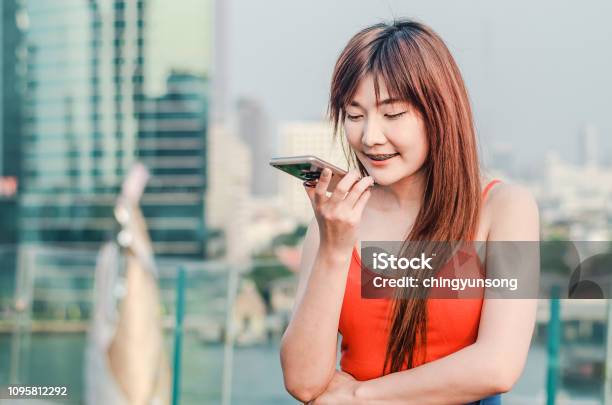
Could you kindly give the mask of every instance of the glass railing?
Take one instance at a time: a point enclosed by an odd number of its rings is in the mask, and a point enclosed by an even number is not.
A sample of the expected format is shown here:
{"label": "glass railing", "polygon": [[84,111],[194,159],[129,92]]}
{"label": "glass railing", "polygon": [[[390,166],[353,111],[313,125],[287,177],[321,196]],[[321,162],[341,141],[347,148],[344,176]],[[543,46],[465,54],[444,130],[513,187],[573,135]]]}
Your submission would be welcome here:
{"label": "glass railing", "polygon": [[[284,390],[278,354],[279,338],[287,322],[292,296],[293,277],[257,286],[248,273],[255,266],[279,266],[278,262],[270,261],[252,262],[242,269],[219,261],[200,261],[156,258],[164,344],[172,376],[172,397],[177,397],[181,404],[256,403],[295,403]],[[96,295],[94,279],[96,272],[97,251],[38,246],[22,248],[4,246],[1,251],[0,287],[0,386],[11,384],[46,385],[64,385],[69,387],[70,397],[61,403],[84,403],[88,397],[87,374],[93,372],[86,356],[92,345],[91,331],[95,328]],[[120,304],[126,285],[121,271],[111,291],[117,296],[109,300],[112,305],[108,310],[112,313]],[[182,295],[182,305],[177,309],[177,301]],[[179,323],[181,333],[177,333],[177,319],[182,318]],[[177,278],[182,273],[185,279],[182,284]],[[270,305],[264,297],[275,302]]]}
{"label": "glass railing", "polygon": [[[157,258],[159,301],[165,351],[171,375],[171,399],[180,404],[294,404],[294,400],[285,392],[279,360],[279,339],[289,320],[296,283],[295,276],[272,279],[252,277],[252,270],[280,266],[277,261],[252,261],[241,267],[221,261],[200,261]],[[88,358],[92,345],[92,331],[95,327],[94,315],[101,305],[96,299],[95,273],[98,251],[36,246],[28,247],[2,246],[0,250],[0,386],[11,384],[46,385],[66,385],[71,397],[62,403],[88,403],[91,377],[96,372]],[[607,326],[610,315],[610,300],[540,300],[535,333],[526,366],[521,378],[510,393],[503,395],[508,404],[545,404],[553,391],[558,404],[604,404]],[[126,287],[123,270],[113,281],[112,297],[103,304],[110,318],[122,300]]]}

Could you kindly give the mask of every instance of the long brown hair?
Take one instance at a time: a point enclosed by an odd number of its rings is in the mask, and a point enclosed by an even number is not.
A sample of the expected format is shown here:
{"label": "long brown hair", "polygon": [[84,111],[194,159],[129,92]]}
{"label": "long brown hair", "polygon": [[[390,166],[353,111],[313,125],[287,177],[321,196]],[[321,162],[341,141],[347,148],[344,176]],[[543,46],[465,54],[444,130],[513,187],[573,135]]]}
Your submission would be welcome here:
{"label": "long brown hair", "polygon": [[[391,97],[406,100],[416,107],[424,121],[430,151],[423,166],[425,184],[421,207],[405,241],[458,241],[471,240],[475,235],[480,209],[481,182],[475,131],[467,92],[459,70],[450,52],[440,37],[430,28],[421,23],[409,20],[398,20],[390,24],[380,23],[364,29],[351,38],[339,57],[333,72],[329,108],[329,115],[334,127],[334,135],[338,136],[346,116],[345,108],[350,102],[362,78],[369,73],[373,76],[377,101],[379,97],[379,84],[381,79]],[[400,371],[405,362],[407,368],[415,367],[417,348],[423,348],[421,354],[425,355],[427,322],[425,296],[421,290],[401,299],[397,294],[392,305],[390,334],[382,373]],[[364,176],[368,174],[354,153],[346,152],[350,165],[357,165]]]}

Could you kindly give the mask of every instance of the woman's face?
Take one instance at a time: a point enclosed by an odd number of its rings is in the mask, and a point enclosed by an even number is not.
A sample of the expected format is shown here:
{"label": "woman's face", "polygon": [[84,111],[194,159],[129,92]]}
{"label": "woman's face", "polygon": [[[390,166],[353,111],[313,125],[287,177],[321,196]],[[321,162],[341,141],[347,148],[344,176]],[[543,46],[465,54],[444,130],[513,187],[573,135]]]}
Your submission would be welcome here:
{"label": "woman's face", "polygon": [[380,100],[377,105],[373,77],[369,73],[360,82],[353,98],[345,110],[344,131],[350,146],[366,169],[379,185],[389,185],[415,173],[421,168],[427,158],[428,150],[428,143],[423,121],[418,111],[412,105],[405,101],[391,99],[383,82],[379,80]]}

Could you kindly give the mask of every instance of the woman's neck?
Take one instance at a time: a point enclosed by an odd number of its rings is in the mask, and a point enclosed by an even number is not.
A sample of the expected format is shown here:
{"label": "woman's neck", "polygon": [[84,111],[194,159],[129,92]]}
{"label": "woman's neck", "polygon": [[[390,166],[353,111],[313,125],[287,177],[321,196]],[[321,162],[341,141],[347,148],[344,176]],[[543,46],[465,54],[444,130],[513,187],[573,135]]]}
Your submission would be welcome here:
{"label": "woman's neck", "polygon": [[376,185],[373,188],[373,200],[376,209],[383,211],[393,211],[398,210],[402,212],[406,212],[420,208],[425,187],[425,170],[421,170],[409,176],[403,178],[392,184],[384,186]]}

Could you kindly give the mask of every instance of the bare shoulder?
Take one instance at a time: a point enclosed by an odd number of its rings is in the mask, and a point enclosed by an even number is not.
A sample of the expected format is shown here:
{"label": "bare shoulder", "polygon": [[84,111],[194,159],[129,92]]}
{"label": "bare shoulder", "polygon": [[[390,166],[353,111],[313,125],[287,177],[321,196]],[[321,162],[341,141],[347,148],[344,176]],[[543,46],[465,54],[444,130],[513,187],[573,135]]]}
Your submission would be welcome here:
{"label": "bare shoulder", "polygon": [[539,237],[539,216],[537,204],[533,195],[528,188],[520,184],[505,182],[497,183],[490,191],[485,204],[485,208],[488,212],[489,224],[488,240],[537,240]]}
{"label": "bare shoulder", "polygon": [[520,206],[524,208],[535,208],[537,211],[537,204],[530,190],[526,187],[517,183],[505,182],[501,182],[492,187],[487,198],[487,202],[492,208],[503,209],[507,209],[513,206]]}

